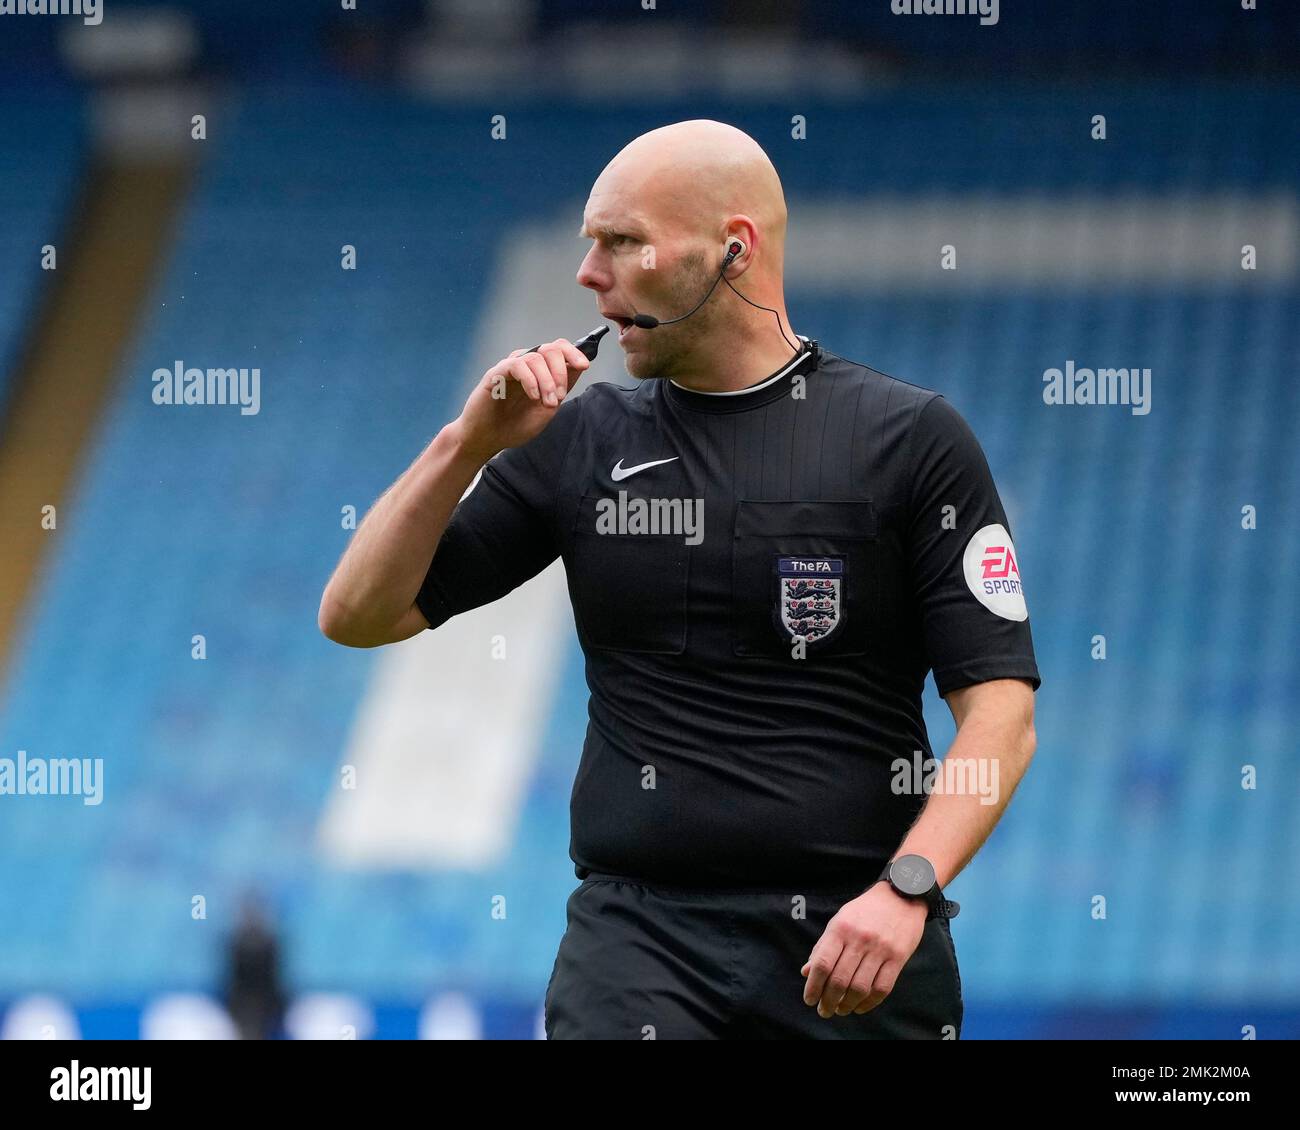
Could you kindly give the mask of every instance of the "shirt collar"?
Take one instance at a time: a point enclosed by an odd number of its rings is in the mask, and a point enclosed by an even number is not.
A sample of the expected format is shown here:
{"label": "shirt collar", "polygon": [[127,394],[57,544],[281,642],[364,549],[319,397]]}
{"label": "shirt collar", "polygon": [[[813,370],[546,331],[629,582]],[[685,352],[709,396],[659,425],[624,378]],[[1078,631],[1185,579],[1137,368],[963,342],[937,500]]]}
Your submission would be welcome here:
{"label": "shirt collar", "polygon": [[820,348],[816,342],[799,335],[801,350],[774,373],[754,384],[741,389],[721,392],[706,392],[690,389],[671,380],[664,382],[667,399],[680,406],[706,412],[724,412],[741,411],[760,406],[785,395],[793,374],[811,372],[820,361]]}
{"label": "shirt collar", "polygon": [[772,375],[755,384],[735,390],[712,392],[690,389],[674,381],[670,381],[675,387],[701,396],[720,397],[732,397],[743,396],[763,389],[785,376],[807,355],[809,348],[808,339],[801,335],[797,335],[802,344],[800,350],[780,369]]}

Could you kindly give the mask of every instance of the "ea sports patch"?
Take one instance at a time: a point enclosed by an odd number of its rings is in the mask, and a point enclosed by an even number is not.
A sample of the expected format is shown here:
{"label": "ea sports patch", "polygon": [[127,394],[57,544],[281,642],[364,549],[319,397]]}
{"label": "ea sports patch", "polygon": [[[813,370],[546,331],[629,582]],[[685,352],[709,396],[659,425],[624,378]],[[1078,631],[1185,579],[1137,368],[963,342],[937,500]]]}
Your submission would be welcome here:
{"label": "ea sports patch", "polygon": [[965,550],[963,561],[964,574],[967,585],[981,604],[1000,617],[1014,621],[1025,621],[1028,617],[1015,551],[1008,531],[1000,524],[995,523],[983,527],[973,535]]}
{"label": "ea sports patch", "polygon": [[843,621],[842,591],[845,577],[844,558],[820,557],[779,557],[777,561],[779,616],[780,622],[791,639],[801,637],[809,644],[825,640],[839,628]]}

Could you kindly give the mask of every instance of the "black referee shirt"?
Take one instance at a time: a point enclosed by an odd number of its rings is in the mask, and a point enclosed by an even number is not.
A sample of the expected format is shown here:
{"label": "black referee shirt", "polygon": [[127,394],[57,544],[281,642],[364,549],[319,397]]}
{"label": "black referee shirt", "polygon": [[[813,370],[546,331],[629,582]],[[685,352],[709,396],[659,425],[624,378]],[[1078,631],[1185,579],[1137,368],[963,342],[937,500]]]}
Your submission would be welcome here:
{"label": "black referee shirt", "polygon": [[683,885],[867,885],[896,850],[925,798],[892,791],[894,759],[932,756],[920,705],[925,676],[932,668],[939,693],[1006,676],[1040,682],[1008,522],[980,445],[945,398],[806,343],[785,369],[737,394],[705,394],[653,379],[626,390],[604,382],[563,403],[546,429],[526,445],[496,454],[453,515],[416,600],[431,626],[502,596],[562,557],[590,689],[588,732],[571,799],[571,856],[581,879],[589,869]]}

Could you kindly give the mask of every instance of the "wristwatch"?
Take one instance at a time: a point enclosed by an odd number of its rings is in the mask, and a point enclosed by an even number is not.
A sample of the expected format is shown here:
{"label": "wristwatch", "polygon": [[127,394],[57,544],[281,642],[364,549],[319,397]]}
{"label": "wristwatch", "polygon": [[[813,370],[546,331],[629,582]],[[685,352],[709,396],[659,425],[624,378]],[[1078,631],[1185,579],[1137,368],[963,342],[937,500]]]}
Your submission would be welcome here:
{"label": "wristwatch", "polygon": [[957,902],[944,898],[936,879],[935,869],[930,861],[921,855],[907,853],[888,862],[877,881],[888,881],[896,892],[907,899],[923,899],[928,905],[927,920],[934,918],[950,919],[956,917],[961,907]]}

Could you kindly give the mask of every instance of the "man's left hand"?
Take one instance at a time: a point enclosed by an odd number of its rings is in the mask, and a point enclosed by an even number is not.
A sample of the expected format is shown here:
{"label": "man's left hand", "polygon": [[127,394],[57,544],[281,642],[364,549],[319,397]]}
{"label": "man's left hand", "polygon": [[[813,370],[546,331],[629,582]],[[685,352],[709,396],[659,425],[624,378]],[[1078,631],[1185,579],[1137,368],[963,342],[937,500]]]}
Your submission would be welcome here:
{"label": "man's left hand", "polygon": [[880,881],[841,908],[830,921],[800,973],[807,978],[803,998],[806,1005],[817,1004],[819,1016],[863,1014],[880,1005],[892,990],[899,974],[919,944],[924,931],[928,909],[924,900],[907,899],[896,892],[888,882]]}

